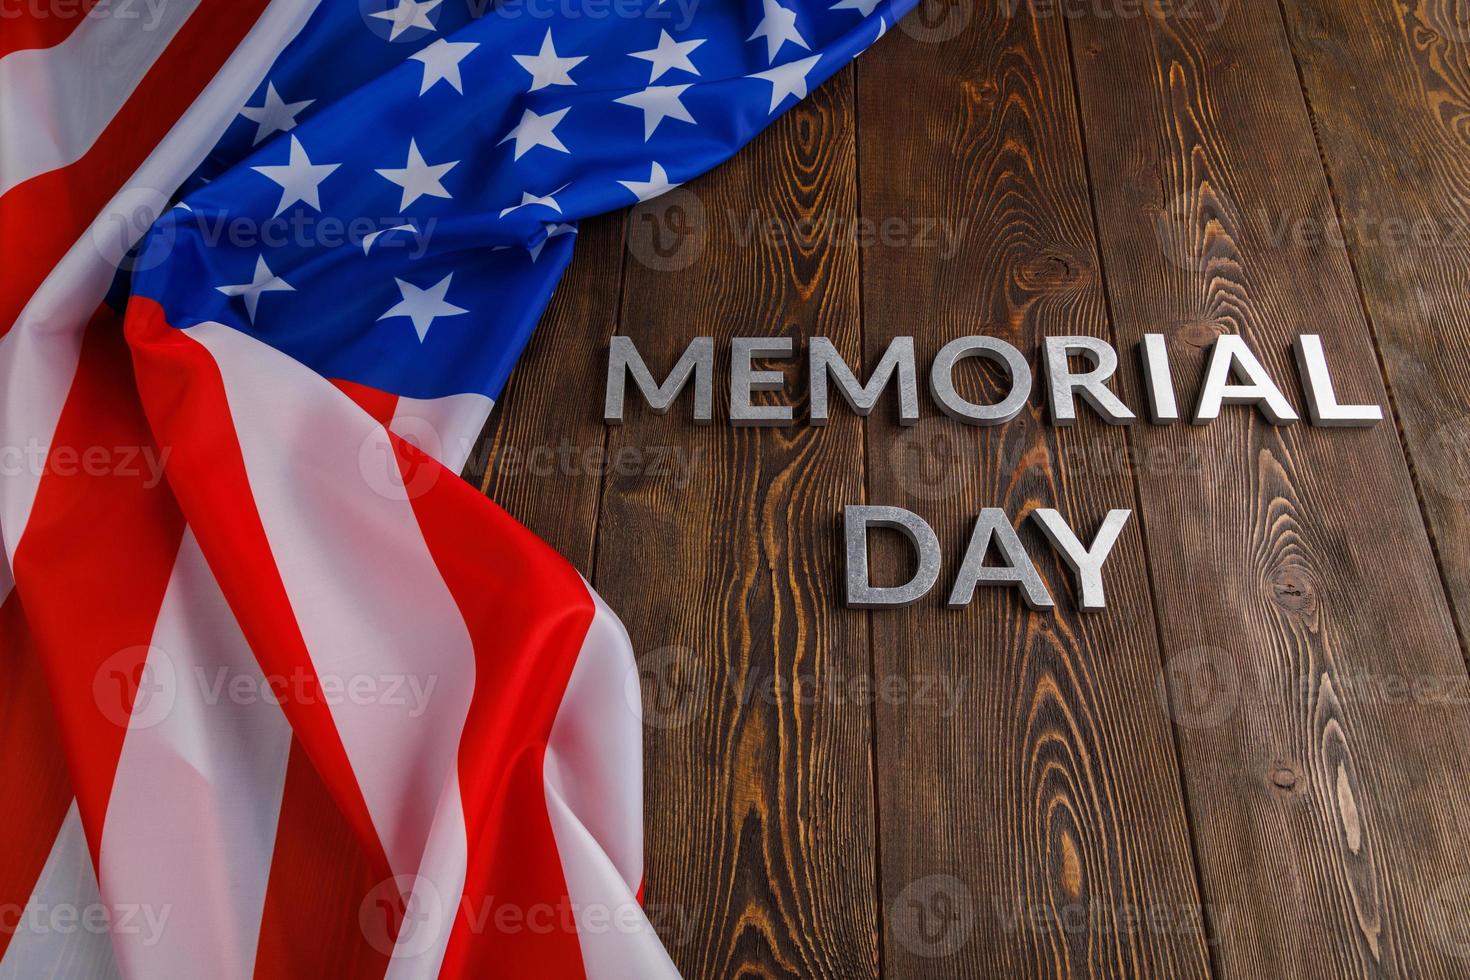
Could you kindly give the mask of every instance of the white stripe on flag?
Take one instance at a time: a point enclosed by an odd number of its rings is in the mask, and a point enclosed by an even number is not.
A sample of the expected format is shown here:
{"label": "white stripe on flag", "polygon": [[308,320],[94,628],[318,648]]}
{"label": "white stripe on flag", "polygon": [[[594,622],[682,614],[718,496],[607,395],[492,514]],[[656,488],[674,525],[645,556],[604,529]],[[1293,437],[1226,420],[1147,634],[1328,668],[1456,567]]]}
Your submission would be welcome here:
{"label": "white stripe on flag", "polygon": [[[589,586],[597,608],[557,713],[543,767],[547,807],[576,921],[586,974],[589,980],[645,980],[680,976],[636,899],[642,872],[642,726],[632,645],[622,624]],[[633,697],[626,697],[631,682]]]}
{"label": "white stripe on flag", "polygon": [[440,462],[447,468],[457,473],[463,468],[494,404],[488,397],[474,392],[429,399],[399,398],[389,427],[392,432]]}
{"label": "white stripe on flag", "polygon": [[40,317],[24,315],[13,331],[0,338],[0,444],[8,456],[4,479],[0,481],[0,540],[6,545],[6,563],[12,562],[37,492],[47,451],[54,436],[79,361],[83,327],[105,294],[105,286],[88,296],[85,283],[78,283],[77,292],[66,298],[57,297],[68,307],[56,311],[57,320],[68,327],[56,330],[43,328]]}
{"label": "white stripe on flag", "polygon": [[[0,481],[0,575],[9,583],[13,558],[31,513],[41,476],[40,460],[49,448],[76,372],[85,325],[101,303],[112,280],[121,248],[109,255],[97,244],[104,233],[117,242],[115,230],[129,227],[140,235],[166,202],[156,188],[176,188],[217,141],[238,113],[246,94],[258,87],[271,63],[306,23],[317,4],[316,0],[273,0],[216,76],[36,291],[10,330],[0,338],[0,445],[12,454],[14,466]],[[0,964],[0,977],[112,978],[118,974],[110,937],[49,931],[15,933]],[[35,907],[86,909],[101,901],[77,807],[73,804],[35,886],[26,915]]]}
{"label": "white stripe on flag", "polygon": [[109,905],[146,903],[171,909],[167,929],[151,943],[135,932],[113,937],[123,974],[138,978],[191,977],[249,978],[252,974],[291,741],[290,728],[191,533],[186,532],[161,609],[109,801],[100,850],[100,888]]}
{"label": "white stripe on flag", "polygon": [[[270,65],[305,23],[317,5],[316,0],[273,0],[238,48],[165,139],[98,216],[87,233],[70,250],[30,300],[12,329],[0,339],[0,446],[24,454],[13,476],[0,481],[0,536],[12,560],[35,498],[41,472],[28,454],[48,449],[78,364],[83,328],[104,299],[115,273],[115,264],[168,202],[160,187],[170,191],[184,180],[228,127],[248,94],[258,87]],[[119,227],[136,231],[131,240],[116,238]]]}
{"label": "white stripe on flag", "polygon": [[[225,325],[205,322],[184,331],[208,350],[219,370],[258,513],[316,674],[343,690],[368,690],[380,697],[340,697],[328,705],[393,872],[427,877],[446,909],[460,902],[467,845],[457,769],[459,744],[475,681],[473,650],[466,625],[430,553],[402,483],[379,478],[395,460],[388,433],[336,387],[295,360]],[[444,867],[455,854],[458,867]]]}
{"label": "white stripe on flag", "polygon": [[[437,980],[456,918],[463,911],[461,902],[468,865],[468,846],[465,832],[432,834],[418,873],[406,882],[405,915],[383,980]],[[463,829],[464,819],[457,766],[441,794],[438,819],[444,827],[455,822]]]}
{"label": "white stripe on flag", "polygon": [[33,177],[74,163],[88,151],[199,4],[199,0],[173,0],[160,4],[109,4],[103,15],[86,16],[65,40],[54,47],[16,51],[0,59],[0,194]]}
{"label": "white stripe on flag", "polygon": [[[60,980],[116,980],[119,975],[108,930],[96,928],[102,904],[77,806],[74,801],[62,824],[46,862],[0,962],[0,980],[34,980],[40,976]],[[166,910],[156,909],[106,910],[109,920],[126,914],[131,922],[150,936],[161,920],[166,927]],[[11,787],[10,792],[25,792],[25,787]]]}

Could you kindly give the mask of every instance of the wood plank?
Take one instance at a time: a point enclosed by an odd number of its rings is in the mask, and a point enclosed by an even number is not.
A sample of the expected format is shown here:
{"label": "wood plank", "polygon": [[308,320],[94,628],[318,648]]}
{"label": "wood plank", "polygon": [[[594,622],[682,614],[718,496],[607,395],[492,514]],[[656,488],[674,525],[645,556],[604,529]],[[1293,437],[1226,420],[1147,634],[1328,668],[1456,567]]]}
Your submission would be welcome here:
{"label": "wood plank", "polygon": [[601,467],[586,465],[587,454],[603,452],[608,434],[601,420],[605,360],[599,353],[616,330],[623,268],[625,213],[596,217],[581,224],[572,261],[514,371],[464,473],[506,511],[555,548],[591,580],[601,480]]}
{"label": "wood plank", "polygon": [[1284,9],[1325,158],[1340,206],[1342,226],[1374,330],[1460,630],[1462,648],[1470,612],[1470,409],[1470,149],[1466,142],[1465,114],[1470,104],[1470,21],[1456,4],[1419,0],[1403,4],[1293,2]]}
{"label": "wood plank", "polygon": [[[942,607],[950,576],[916,606],[872,614],[878,675],[949,683],[961,692],[957,711],[884,698],[877,705],[886,974],[894,977],[1201,976],[1208,972],[1205,937],[1168,714],[1158,691],[1159,650],[1139,523],[1133,521],[1107,563],[1108,610],[1080,615],[1072,583],[1028,520],[1021,531],[1059,605],[1055,614],[1028,612],[1011,590],[982,589],[962,611]],[[858,65],[862,216],[876,227],[901,229],[893,244],[863,250],[864,320],[869,364],[896,335],[915,334],[922,361],[955,336],[990,334],[1009,340],[1033,359],[1043,334],[1108,335],[1063,23],[1056,17],[1034,16],[1032,6],[953,3],[917,13]],[[1111,507],[1134,507],[1126,433],[1091,419],[1067,430],[1045,422],[1038,388],[1020,418],[1003,427],[971,429],[941,415],[930,402],[918,427],[902,431],[889,404],[868,420],[870,499],[917,510],[936,528],[952,570],[980,507],[1003,506],[1018,522],[1037,507],[1056,506],[1088,537]],[[935,223],[956,233],[952,251],[916,238]],[[906,560],[884,549],[875,559],[898,582]]]}
{"label": "wood plank", "polygon": [[[1206,899],[1220,914],[1219,967],[1228,977],[1465,976],[1465,965],[1444,938],[1456,912],[1438,894],[1447,878],[1464,871],[1470,827],[1469,729],[1463,704],[1422,702],[1395,687],[1424,677],[1463,680],[1463,667],[1447,605],[1393,424],[1359,431],[1267,426],[1249,409],[1233,408],[1205,428],[1138,426],[1133,435],[1142,449],[1200,456],[1198,477],[1139,469],[1139,485],[1167,661],[1175,688],[1178,731]],[[1069,21],[1111,310],[1119,340],[1131,348],[1147,330],[1166,333],[1184,401],[1192,401],[1205,349],[1218,332],[1243,333],[1297,404],[1289,344],[1300,331],[1322,333],[1344,399],[1385,403],[1383,387],[1344,251],[1277,231],[1303,217],[1332,217],[1332,205],[1279,14],[1272,0],[1239,0],[1224,9],[1224,22],[1171,15]]]}
{"label": "wood plank", "polygon": [[[833,574],[840,555],[832,524],[841,504],[862,499],[861,434],[855,419],[840,419],[828,428],[753,429],[728,427],[728,391],[716,384],[716,425],[695,427],[687,400],[663,417],[634,402],[610,440],[609,453],[641,461],[609,476],[603,498],[596,585],[626,624],[640,653],[647,727],[648,901],[665,912],[670,953],[686,976],[865,977],[878,972],[868,706],[852,698],[772,696],[773,685],[819,684],[867,672],[869,656],[864,618],[841,609]],[[714,334],[723,382],[730,336],[825,334],[851,355],[857,352],[857,257],[824,239],[796,245],[751,223],[794,229],[803,218],[851,220],[855,212],[851,70],[835,77],[717,172],[633,212],[622,325],[660,378],[694,336]],[[685,480],[651,469],[659,455],[693,467]]]}

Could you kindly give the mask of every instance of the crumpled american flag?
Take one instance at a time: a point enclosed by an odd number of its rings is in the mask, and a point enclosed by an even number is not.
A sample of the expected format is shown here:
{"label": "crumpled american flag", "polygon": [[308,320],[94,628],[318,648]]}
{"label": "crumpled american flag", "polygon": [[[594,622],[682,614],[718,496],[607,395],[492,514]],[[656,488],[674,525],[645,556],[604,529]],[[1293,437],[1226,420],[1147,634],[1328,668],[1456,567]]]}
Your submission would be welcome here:
{"label": "crumpled american flag", "polygon": [[624,629],[572,567],[456,475],[572,253],[577,219],[647,200],[713,167],[883,34],[913,0],[256,0],[20,0],[0,22],[0,614],[0,780],[9,788],[0,876],[0,977],[652,977],[677,975],[642,907],[641,727],[625,693],[635,660]]}

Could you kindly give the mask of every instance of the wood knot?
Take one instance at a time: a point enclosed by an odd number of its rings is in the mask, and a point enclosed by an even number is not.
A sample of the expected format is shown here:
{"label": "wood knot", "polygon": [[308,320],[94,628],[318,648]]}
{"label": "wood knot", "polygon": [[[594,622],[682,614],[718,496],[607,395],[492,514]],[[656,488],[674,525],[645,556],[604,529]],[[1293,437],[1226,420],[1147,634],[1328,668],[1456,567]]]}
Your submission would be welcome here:
{"label": "wood knot", "polygon": [[1433,28],[1420,24],[1413,27],[1413,43],[1421,50],[1439,46],[1443,43],[1443,39],[1439,32]]}
{"label": "wood knot", "polygon": [[1320,12],[1304,9],[1296,12],[1300,23],[1298,36],[1307,43],[1315,47],[1322,47],[1326,45],[1341,33],[1341,28],[1330,28],[1322,22]]}
{"label": "wood knot", "polygon": [[1340,762],[1337,769],[1336,786],[1338,805],[1345,841],[1350,851],[1355,855],[1362,852],[1362,821],[1355,795],[1346,769]]}
{"label": "wood knot", "polygon": [[824,128],[821,124],[823,121],[818,113],[814,111],[807,111],[796,116],[797,138],[799,145],[805,148],[820,142]]}
{"label": "wood knot", "polygon": [[1075,256],[1059,251],[1051,251],[1033,258],[1022,267],[1018,275],[1018,284],[1028,289],[1039,289],[1054,288],[1087,281],[1090,277],[1087,265]]}
{"label": "wood knot", "polygon": [[1149,221],[1156,226],[1158,222],[1164,215],[1164,207],[1151,199],[1163,197],[1162,184],[1157,168],[1148,165],[1144,165],[1126,172],[1121,179],[1125,187],[1140,198],[1144,199],[1143,210]]}
{"label": "wood knot", "polygon": [[1172,336],[1180,342],[1194,348],[1202,350],[1211,346],[1218,337],[1226,332],[1222,325],[1214,321],[1186,321],[1175,324],[1172,330]]}
{"label": "wood knot", "polygon": [[961,89],[971,102],[982,105],[988,105],[997,101],[999,90],[997,85],[991,78],[978,81],[967,79],[961,82]]}
{"label": "wood knot", "polygon": [[1315,585],[1307,571],[1300,566],[1289,565],[1278,569],[1271,575],[1270,582],[1272,599],[1282,609],[1295,615],[1310,617],[1315,613],[1317,593]]}
{"label": "wood knot", "polygon": [[1071,834],[1064,830],[1060,835],[1061,853],[1061,885],[1068,896],[1075,901],[1081,897],[1082,889],[1082,866],[1076,843]]}
{"label": "wood knot", "polygon": [[1287,766],[1278,766],[1271,774],[1271,783],[1278,789],[1288,792],[1292,791],[1297,787],[1299,780],[1298,772]]}
{"label": "wood knot", "polygon": [[960,87],[966,101],[967,110],[971,117],[971,125],[982,128],[988,127],[1000,103],[1000,89],[992,79],[987,78],[980,80],[965,79],[961,82]]}

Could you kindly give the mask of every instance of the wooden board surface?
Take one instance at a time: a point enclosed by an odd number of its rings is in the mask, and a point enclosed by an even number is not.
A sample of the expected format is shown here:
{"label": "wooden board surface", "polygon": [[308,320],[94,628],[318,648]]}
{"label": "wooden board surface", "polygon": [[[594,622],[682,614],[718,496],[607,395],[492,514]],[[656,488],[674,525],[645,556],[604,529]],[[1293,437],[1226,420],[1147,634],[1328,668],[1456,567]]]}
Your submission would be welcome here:
{"label": "wooden board surface", "polygon": [[[1043,575],[1059,602],[1055,613],[1027,611],[1010,590],[982,589],[964,611],[946,609],[936,600],[871,615],[878,676],[933,677],[961,694],[942,709],[881,702],[877,735],[888,975],[903,977],[1041,975],[1189,977],[1205,974],[1205,940],[1168,717],[1154,685],[1160,654],[1139,524],[1133,525],[1114,553],[1108,615],[1079,614],[1063,567],[1049,561]],[[895,335],[913,334],[922,360],[954,337],[988,333],[1033,353],[1045,334],[1109,336],[1062,21],[980,7],[951,39],[938,12],[929,17],[937,32],[898,33],[880,56],[859,64],[863,211],[919,233],[930,223],[955,232],[950,255],[922,245],[864,250],[864,323],[870,364]],[[926,404],[924,421],[907,433],[882,412],[868,422],[870,498],[917,511],[937,529],[953,568],[980,507],[1002,505],[1018,523],[1037,507],[1055,506],[1090,535],[1111,507],[1136,507],[1127,467],[1094,462],[1126,458],[1129,434],[1093,419],[1068,429],[1047,425],[1039,384],[1022,416],[1000,428],[967,429]],[[1145,909],[1169,917],[1165,928],[1133,928],[1128,917]],[[936,925],[947,901],[959,910],[943,931]],[[1026,521],[1032,554],[1050,554]],[[947,8],[957,26],[968,6]],[[902,580],[890,559],[887,580]]]}
{"label": "wooden board surface", "polygon": [[[1470,702],[1460,627],[1470,618],[1470,229],[1470,114],[1470,24],[1438,0],[1396,5],[1308,0],[1085,5],[932,1],[723,168],[666,198],[583,226],[576,258],[468,469],[490,496],[567,555],[625,620],[640,656],[646,729],[647,904],[676,962],[688,977],[1470,976]],[[730,336],[827,336],[864,375],[893,336],[915,336],[922,368],[943,341],[977,332],[1008,338],[1032,358],[1042,334],[1090,334],[1130,351],[1145,332],[1165,333],[1186,410],[1213,338],[1243,333],[1300,409],[1290,338],[1321,333],[1343,398],[1389,406],[1382,426],[1346,431],[1270,426],[1247,408],[1229,408],[1210,426],[1052,427],[1038,397],[1008,426],[975,430],[941,416],[926,396],[919,426],[900,428],[891,395],[864,421],[839,404],[827,428],[732,429],[718,383],[714,426],[693,426],[685,402],[661,417],[634,401],[620,429],[600,421],[608,336],[632,335],[657,374],[697,335],[716,336],[722,380]],[[908,610],[863,612],[841,607],[840,509],[862,501],[909,507],[936,526],[952,568],[980,506],[1056,507],[1089,532],[1112,506],[1135,510],[1107,570],[1108,610],[1076,613],[1065,568],[1040,561],[1058,613],[1029,613],[1012,594],[982,589],[965,610],[944,609],[939,591]],[[1135,409],[1145,402],[1130,358],[1118,388]],[[901,575],[901,554],[879,546],[878,574]],[[976,394],[994,381],[976,370],[960,386]],[[791,369],[788,398],[805,392],[805,371]],[[1021,534],[1037,556],[1049,553],[1027,524]]]}
{"label": "wooden board surface", "polygon": [[[1470,748],[1465,709],[1386,700],[1368,677],[1452,676],[1464,666],[1394,426],[1344,430],[1269,425],[1248,409],[1236,409],[1204,428],[1139,426],[1139,444],[1200,453],[1199,479],[1138,470],[1150,560],[1159,591],[1166,665],[1179,656],[1190,671],[1203,661],[1234,682],[1234,692],[1218,691],[1208,723],[1180,724],[1179,738],[1206,899],[1219,912],[1221,971],[1232,976],[1462,976],[1465,964],[1435,941],[1448,921],[1430,898],[1470,841],[1470,782],[1462,761]],[[1193,379],[1203,371],[1197,339],[1220,331],[1245,335],[1277,378],[1294,379],[1290,342],[1300,332],[1319,333],[1334,359],[1338,388],[1349,401],[1387,403],[1344,250],[1272,233],[1301,215],[1333,214],[1276,3],[1238,0],[1216,29],[1197,19],[1079,21],[1074,25],[1079,83],[1105,260],[1115,328],[1127,347],[1149,330],[1169,334],[1178,376]]]}

